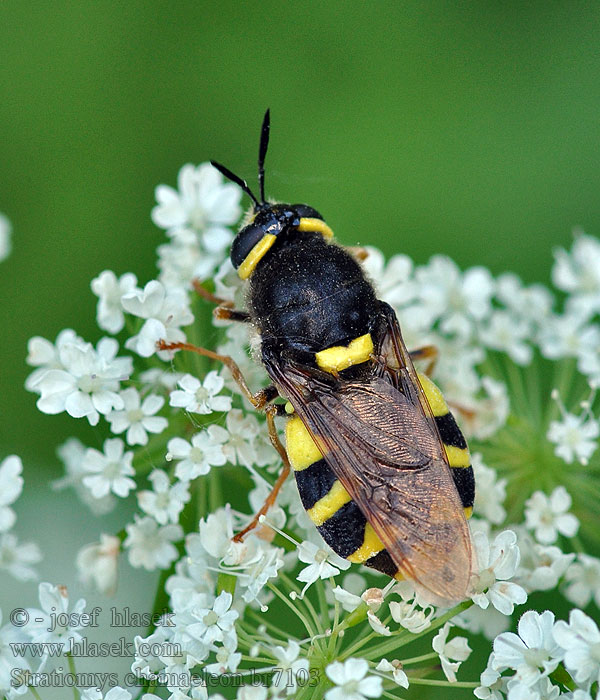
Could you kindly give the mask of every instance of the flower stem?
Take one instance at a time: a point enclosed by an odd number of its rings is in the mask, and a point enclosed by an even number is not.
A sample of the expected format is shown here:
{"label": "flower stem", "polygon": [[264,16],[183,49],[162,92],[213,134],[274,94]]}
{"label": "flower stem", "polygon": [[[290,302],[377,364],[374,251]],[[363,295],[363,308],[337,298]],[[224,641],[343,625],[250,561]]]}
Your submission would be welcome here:
{"label": "flower stem", "polygon": [[[76,669],[74,659],[70,653],[67,653],[66,655],[70,672],[72,677],[76,679]],[[75,686],[72,687],[73,692],[74,700],[79,700],[79,693]]]}

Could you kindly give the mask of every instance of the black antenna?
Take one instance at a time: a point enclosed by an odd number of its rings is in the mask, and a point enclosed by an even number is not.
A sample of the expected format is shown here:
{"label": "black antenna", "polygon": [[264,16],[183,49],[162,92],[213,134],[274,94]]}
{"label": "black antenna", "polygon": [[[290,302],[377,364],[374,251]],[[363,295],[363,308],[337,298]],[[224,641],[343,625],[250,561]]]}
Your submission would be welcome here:
{"label": "black antenna", "polygon": [[265,204],[264,185],[264,163],[268,147],[270,128],[270,110],[267,109],[263,120],[259,147],[258,166],[258,179],[260,192],[261,202]]}
{"label": "black antenna", "polygon": [[243,191],[251,198],[256,209],[260,208],[260,203],[250,189],[246,181],[233,173],[227,168],[218,162],[211,160],[210,163],[214,167],[227,178],[240,186]]}

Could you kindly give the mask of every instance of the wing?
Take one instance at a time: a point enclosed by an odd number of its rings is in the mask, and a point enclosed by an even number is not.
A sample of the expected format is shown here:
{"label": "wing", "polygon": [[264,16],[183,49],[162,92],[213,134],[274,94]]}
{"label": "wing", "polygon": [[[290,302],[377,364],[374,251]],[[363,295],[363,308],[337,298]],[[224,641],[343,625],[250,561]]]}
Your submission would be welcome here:
{"label": "wing", "polygon": [[294,362],[264,362],[272,377],[304,423],[333,472],[365,515],[403,575],[414,581],[430,602],[447,607],[465,598],[471,573],[471,544],[468,527],[434,420],[403,342],[393,311],[384,309],[385,327],[373,373],[367,380],[345,380]]}

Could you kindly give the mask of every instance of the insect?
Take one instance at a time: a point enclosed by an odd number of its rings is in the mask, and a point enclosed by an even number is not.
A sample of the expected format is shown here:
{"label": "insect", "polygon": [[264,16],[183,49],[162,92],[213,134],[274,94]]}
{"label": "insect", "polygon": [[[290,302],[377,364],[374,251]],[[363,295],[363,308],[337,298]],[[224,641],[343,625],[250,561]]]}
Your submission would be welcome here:
{"label": "insect", "polygon": [[[225,363],[253,405],[266,413],[270,437],[285,466],[264,506],[246,529],[236,536],[239,540],[268,509],[292,468],[302,503],[326,542],[341,556],[394,577],[410,579],[426,600],[446,607],[466,598],[471,572],[472,548],[467,522],[474,500],[474,480],[467,445],[442,395],[426,374],[416,373],[412,359],[432,356],[427,348],[408,353],[395,313],[387,303],[380,301],[355,256],[333,241],[333,232],[316,210],[306,205],[267,202],[264,193],[264,165],[271,123],[267,110],[262,126],[258,163],[259,198],[255,196],[245,181],[217,162],[211,162],[227,178],[237,183],[253,202],[249,216],[231,246],[231,261],[246,284],[247,311],[237,310],[221,304],[214,312],[217,317],[251,324],[260,336],[260,358],[273,384],[253,395],[233,359],[184,343],[158,343],[161,350],[189,349]],[[278,438],[274,416],[287,415],[285,449]]]}

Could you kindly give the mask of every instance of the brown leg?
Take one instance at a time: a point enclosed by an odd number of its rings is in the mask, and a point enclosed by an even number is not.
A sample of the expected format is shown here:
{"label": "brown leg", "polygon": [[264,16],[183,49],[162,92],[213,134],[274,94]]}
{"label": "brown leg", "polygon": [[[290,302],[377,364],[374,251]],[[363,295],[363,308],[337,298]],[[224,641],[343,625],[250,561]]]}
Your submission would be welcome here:
{"label": "brown leg", "polygon": [[229,308],[233,308],[233,303],[229,301],[217,297],[204,288],[201,283],[198,279],[192,279],[192,285],[197,294],[201,297],[210,302],[223,307]]}
{"label": "brown leg", "polygon": [[215,319],[232,321],[237,322],[249,322],[251,316],[246,312],[224,306],[217,306],[213,311],[213,315]]}
{"label": "brown leg", "polygon": [[217,297],[204,288],[198,279],[192,279],[192,286],[198,295],[209,302],[217,305],[217,308],[212,312],[216,319],[244,322],[249,321],[249,314],[243,311],[237,310],[233,308],[233,302]]}
{"label": "brown leg", "polygon": [[275,502],[277,495],[290,471],[290,464],[284,447],[278,437],[274,421],[275,417],[278,413],[278,407],[269,403],[279,396],[278,390],[274,385],[270,385],[254,394],[250,390],[240,369],[232,358],[188,343],[167,343],[161,340],[157,344],[158,350],[188,350],[221,362],[227,366],[236,382],[246,397],[257,410],[265,411],[270,440],[282,459],[284,467],[265,502],[248,526],[234,537],[234,541],[240,541],[246,533],[255,528],[258,523],[260,516],[266,513],[271,505]]}
{"label": "brown leg", "polygon": [[270,507],[275,503],[276,498],[290,471],[290,463],[286,451],[278,437],[274,421],[277,411],[275,406],[267,406],[266,411],[267,422],[270,440],[282,459],[284,467],[260,510],[256,514],[251,522],[240,532],[233,537],[234,541],[239,542],[246,534],[257,526],[261,515],[265,515]]}
{"label": "brown leg", "polygon": [[219,354],[207,349],[187,343],[183,342],[168,343],[160,339],[157,343],[157,350],[162,351],[185,350],[191,351],[214,360],[220,361],[227,366],[231,373],[234,380],[238,385],[244,395],[257,410],[264,410],[265,406],[279,395],[275,387],[271,385],[253,394],[249,388],[242,373],[237,364],[231,357]]}
{"label": "brown leg", "polygon": [[429,360],[424,372],[427,376],[431,376],[438,358],[439,352],[436,346],[428,345],[412,351],[409,354],[412,361]]}

